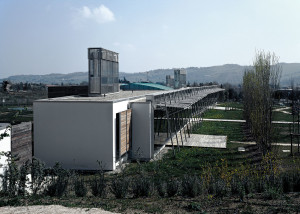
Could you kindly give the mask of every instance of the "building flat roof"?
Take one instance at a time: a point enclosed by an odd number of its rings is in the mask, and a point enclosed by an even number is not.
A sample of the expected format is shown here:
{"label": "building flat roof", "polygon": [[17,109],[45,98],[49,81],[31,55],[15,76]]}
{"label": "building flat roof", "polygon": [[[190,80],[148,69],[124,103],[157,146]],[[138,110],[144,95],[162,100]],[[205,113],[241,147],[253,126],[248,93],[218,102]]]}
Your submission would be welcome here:
{"label": "building flat roof", "polygon": [[61,97],[51,98],[37,100],[34,102],[120,102],[126,100],[130,100],[142,98],[146,96],[146,95],[153,94],[158,92],[160,91],[152,90],[141,90],[139,91],[121,91],[114,93],[107,94],[99,96],[91,97],[70,96]]}
{"label": "building flat roof", "polygon": [[153,100],[157,107],[162,106],[181,108],[185,108],[205,97],[209,94],[218,92],[223,90],[225,90],[216,86],[204,86],[202,87],[188,88],[184,88],[166,91],[162,90],[145,90],[121,91],[114,93],[107,94],[99,96],[91,97],[70,96],[42,99],[33,102],[114,102],[114,103],[123,101],[128,100],[134,100],[141,99],[145,98],[145,100]]}

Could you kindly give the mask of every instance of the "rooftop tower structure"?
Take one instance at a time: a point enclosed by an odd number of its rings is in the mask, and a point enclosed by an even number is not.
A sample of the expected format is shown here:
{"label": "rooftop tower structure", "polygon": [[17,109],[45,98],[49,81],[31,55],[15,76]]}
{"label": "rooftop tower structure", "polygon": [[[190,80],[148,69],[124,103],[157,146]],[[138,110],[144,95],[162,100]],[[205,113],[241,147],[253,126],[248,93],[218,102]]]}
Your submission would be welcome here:
{"label": "rooftop tower structure", "polygon": [[99,96],[110,93],[119,92],[119,64],[118,53],[108,50],[101,48],[88,48],[89,73],[89,85],[88,92],[89,96]]}

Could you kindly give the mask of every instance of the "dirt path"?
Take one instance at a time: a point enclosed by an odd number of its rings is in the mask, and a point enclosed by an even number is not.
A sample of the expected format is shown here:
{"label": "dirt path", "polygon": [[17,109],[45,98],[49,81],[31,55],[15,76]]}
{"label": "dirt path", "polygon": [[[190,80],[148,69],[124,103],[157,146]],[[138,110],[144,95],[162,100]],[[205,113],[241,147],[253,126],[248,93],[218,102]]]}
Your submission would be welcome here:
{"label": "dirt path", "polygon": [[46,206],[30,206],[10,207],[0,207],[0,213],[3,214],[114,214],[114,213],[107,211],[105,211],[99,208],[70,208],[64,207],[60,205],[50,205]]}
{"label": "dirt path", "polygon": [[293,114],[287,111],[284,111],[292,108],[290,107],[286,107],[282,108],[278,108],[273,111],[281,112],[287,114]]}
{"label": "dirt path", "polygon": [[[240,120],[224,119],[211,119],[203,118],[203,121],[208,121],[223,122],[231,122],[244,123],[247,121],[245,120]],[[284,121],[272,121],[272,123],[277,124],[291,124],[294,122]]]}

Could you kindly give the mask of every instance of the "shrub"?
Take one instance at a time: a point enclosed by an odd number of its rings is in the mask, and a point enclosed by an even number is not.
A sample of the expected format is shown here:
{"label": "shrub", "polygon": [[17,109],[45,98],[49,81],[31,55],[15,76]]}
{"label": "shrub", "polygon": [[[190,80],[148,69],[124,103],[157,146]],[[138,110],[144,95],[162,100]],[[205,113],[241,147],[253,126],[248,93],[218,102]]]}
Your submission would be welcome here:
{"label": "shrub", "polygon": [[233,176],[232,180],[231,181],[230,188],[231,186],[231,193],[232,195],[236,195],[240,193],[240,189],[242,188],[241,180],[236,176]]}
{"label": "shrub", "polygon": [[19,172],[18,168],[15,162],[16,159],[13,157],[12,156],[10,152],[3,154],[8,158],[7,161],[7,168],[5,168],[4,173],[1,177],[2,177],[2,193],[5,195],[14,196],[18,193],[17,189],[18,191]]}
{"label": "shrub", "polygon": [[216,181],[215,184],[215,193],[217,197],[221,197],[221,198],[227,195],[228,191],[228,189],[226,183],[223,179],[220,179]]}
{"label": "shrub", "polygon": [[270,186],[267,188],[266,189],[263,194],[263,198],[268,200],[272,200],[277,199],[280,197],[280,192],[276,187]]}
{"label": "shrub", "polygon": [[92,194],[97,197],[100,196],[100,197],[104,197],[106,193],[106,181],[104,175],[104,171],[102,163],[98,161],[99,167],[100,168],[96,174],[95,174],[90,182],[90,185],[92,190]]}
{"label": "shrub", "polygon": [[40,191],[41,191],[43,183],[45,179],[44,177],[45,175],[45,163],[42,162],[38,159],[34,157],[33,157],[31,165],[31,186],[32,194],[35,195]]}
{"label": "shrub", "polygon": [[[186,207],[188,211],[192,212],[195,211],[200,211],[202,214],[202,208],[201,204],[196,202],[193,202],[191,203]],[[205,213],[204,211],[203,213]]]}
{"label": "shrub", "polygon": [[266,187],[266,183],[264,179],[262,178],[258,178],[254,179],[254,188],[257,193],[263,193],[265,191]]}
{"label": "shrub", "polygon": [[293,188],[293,177],[290,177],[290,175],[286,173],[284,173],[281,177],[282,187],[282,191],[285,193],[291,192]]}
{"label": "shrub", "polygon": [[126,197],[128,193],[129,181],[124,175],[123,175],[119,177],[115,177],[112,181],[111,188],[110,188],[112,193],[114,194],[116,198],[124,198]]}
{"label": "shrub", "polygon": [[197,176],[186,175],[182,178],[181,185],[182,190],[181,192],[183,196],[195,197],[196,196],[200,194],[201,188],[201,184]]}
{"label": "shrub", "polygon": [[97,197],[97,196],[101,197],[105,196],[106,190],[105,192],[106,182],[103,175],[95,175],[90,182],[91,190],[92,190],[92,194]]}
{"label": "shrub", "polygon": [[166,193],[166,183],[165,181],[160,179],[161,180],[159,180],[156,182],[155,183],[156,189],[160,197],[164,197]]}
{"label": "shrub", "polygon": [[29,171],[30,166],[29,161],[27,161],[21,166],[20,171],[20,175],[18,185],[18,195],[20,195],[24,196],[26,192],[26,182],[28,181],[27,176],[27,175]]}
{"label": "shrub", "polygon": [[139,176],[133,179],[132,184],[132,189],[134,197],[147,197],[151,194],[152,186],[152,182],[150,178],[146,176],[142,175],[139,175]]}
{"label": "shrub", "polygon": [[293,190],[295,192],[300,192],[300,173],[299,171],[297,172],[293,172],[292,176]]}
{"label": "shrub", "polygon": [[87,192],[87,188],[86,186],[83,178],[80,178],[77,176],[74,183],[75,195],[78,197],[82,197],[86,196]]}
{"label": "shrub", "polygon": [[166,185],[166,190],[168,197],[170,197],[174,196],[178,193],[179,183],[176,179],[172,179],[168,180],[168,181]]}
{"label": "shrub", "polygon": [[2,185],[1,194],[6,195],[8,195],[8,170],[6,170],[8,169],[4,170],[3,175],[0,175],[2,179]]}
{"label": "shrub", "polygon": [[243,187],[246,195],[250,194],[251,192],[252,194],[254,189],[252,180],[247,177],[243,179]]}
{"label": "shrub", "polygon": [[66,191],[68,186],[69,180],[69,171],[62,169],[60,164],[58,163],[56,163],[56,164],[50,172],[51,176],[51,177],[46,189],[45,194],[54,197],[52,196],[56,196],[61,197]]}
{"label": "shrub", "polygon": [[216,192],[216,188],[215,181],[216,183],[215,179],[212,179],[207,185],[207,192],[210,194],[215,194]]}

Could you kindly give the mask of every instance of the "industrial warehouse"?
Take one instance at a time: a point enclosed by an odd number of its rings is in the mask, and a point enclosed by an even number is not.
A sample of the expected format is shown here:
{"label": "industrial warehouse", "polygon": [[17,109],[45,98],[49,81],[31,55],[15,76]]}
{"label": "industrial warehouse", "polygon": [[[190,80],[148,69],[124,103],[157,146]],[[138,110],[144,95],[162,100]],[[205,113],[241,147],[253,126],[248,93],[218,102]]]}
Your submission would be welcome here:
{"label": "industrial warehouse", "polygon": [[[130,159],[151,160],[167,144],[173,146],[183,146],[191,134],[191,130],[201,122],[201,115],[205,109],[216,102],[219,94],[223,90],[217,86],[209,86],[177,89],[164,91],[144,90],[120,91],[118,82],[119,70],[118,54],[102,48],[88,48],[89,68],[89,79],[88,96],[75,95],[38,100],[34,102],[34,155],[45,162],[47,166],[53,166],[56,162],[60,162],[64,168],[84,170],[94,170],[98,168],[97,161],[101,161],[105,170],[113,170],[124,161]],[[187,74],[179,70],[179,74]]]}

